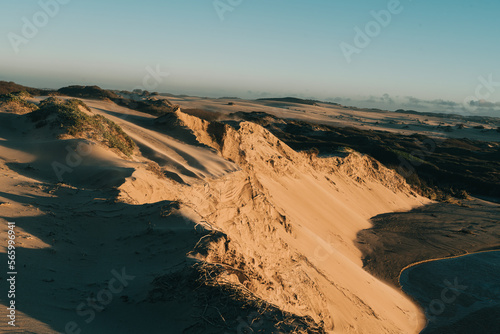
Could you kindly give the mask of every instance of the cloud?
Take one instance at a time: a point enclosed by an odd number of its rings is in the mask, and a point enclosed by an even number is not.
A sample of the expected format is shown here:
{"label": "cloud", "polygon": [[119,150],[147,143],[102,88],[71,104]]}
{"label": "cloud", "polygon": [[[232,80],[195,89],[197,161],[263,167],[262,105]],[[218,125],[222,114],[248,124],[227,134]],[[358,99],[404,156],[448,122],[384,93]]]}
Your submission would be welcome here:
{"label": "cloud", "polygon": [[342,103],[348,103],[352,101],[351,98],[336,97],[334,98],[328,98],[325,100],[329,102]]}
{"label": "cloud", "polygon": [[495,109],[496,108],[500,108],[500,102],[492,102],[484,100],[480,100],[476,101],[470,101],[469,104],[474,107],[483,108],[491,108]]}
{"label": "cloud", "polygon": [[346,105],[351,105],[368,108],[380,108],[392,110],[400,109],[413,110],[424,112],[431,112],[460,114],[467,115],[476,115],[479,113],[485,115],[497,115],[500,111],[500,102],[494,102],[482,100],[476,101],[471,101],[466,104],[444,99],[423,99],[412,96],[407,96],[403,97],[397,96],[392,96],[388,94],[384,94],[381,96],[361,96],[357,98],[349,98],[339,97],[327,99],[327,100]]}
{"label": "cloud", "polygon": [[439,106],[454,107],[458,105],[459,104],[453,101],[448,101],[440,99],[436,99],[438,100],[433,100],[428,102],[429,104]]}
{"label": "cloud", "polygon": [[423,100],[413,97],[409,96],[405,98],[408,99],[409,103],[415,105],[420,105]]}
{"label": "cloud", "polygon": [[377,102],[378,98],[377,100],[377,97],[373,96],[371,96],[366,99],[362,100],[362,102],[370,103],[374,103]]}
{"label": "cloud", "polygon": [[370,103],[376,103],[393,104],[395,103],[394,99],[389,96],[389,94],[385,94],[381,96],[374,96],[372,95],[367,98],[360,100],[361,102]]}
{"label": "cloud", "polygon": [[433,108],[440,107],[440,108],[444,107],[448,107],[453,108],[459,105],[457,102],[446,100],[441,99],[429,100],[420,99],[415,97],[409,96],[405,98],[409,101],[404,105],[410,105],[422,107]]}
{"label": "cloud", "polygon": [[393,104],[395,103],[394,99],[389,96],[389,94],[385,93],[387,94],[385,94],[380,98],[381,100],[382,101],[389,104]]}

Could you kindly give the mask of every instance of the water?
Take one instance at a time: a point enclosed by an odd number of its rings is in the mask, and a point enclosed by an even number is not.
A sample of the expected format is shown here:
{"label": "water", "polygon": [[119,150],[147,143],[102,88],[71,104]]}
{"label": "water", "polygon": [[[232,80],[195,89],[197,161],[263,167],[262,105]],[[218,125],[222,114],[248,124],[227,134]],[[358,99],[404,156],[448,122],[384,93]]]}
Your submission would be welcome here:
{"label": "water", "polygon": [[400,283],[404,291],[411,296],[424,308],[428,322],[422,333],[500,333],[500,250],[482,253],[472,254],[451,259],[437,260],[416,265],[403,271],[400,277]]}

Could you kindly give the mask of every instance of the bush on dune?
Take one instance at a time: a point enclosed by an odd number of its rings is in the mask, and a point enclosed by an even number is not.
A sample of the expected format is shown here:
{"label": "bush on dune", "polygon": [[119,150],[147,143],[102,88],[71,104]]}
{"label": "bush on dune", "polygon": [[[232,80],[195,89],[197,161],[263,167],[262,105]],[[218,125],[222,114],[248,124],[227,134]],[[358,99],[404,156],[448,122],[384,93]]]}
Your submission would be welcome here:
{"label": "bush on dune", "polygon": [[71,86],[65,87],[59,89],[57,93],[73,97],[82,98],[96,99],[100,100],[109,99],[113,99],[118,98],[118,95],[108,90],[103,89],[98,86],[84,86],[75,85]]}
{"label": "bush on dune", "polygon": [[156,116],[161,116],[175,111],[179,106],[174,105],[168,100],[163,98],[151,97],[151,93],[147,91],[137,90],[133,92],[122,91],[123,94],[131,95],[136,94],[140,95],[143,99],[137,100],[125,98],[113,91],[103,89],[98,86],[82,86],[75,85],[61,88],[56,93],[77,98],[96,99],[106,101],[112,101],[118,105]]}
{"label": "bush on dune", "polygon": [[27,101],[25,99],[33,97],[28,92],[24,91],[19,92],[0,95],[0,107],[1,107],[10,112],[18,113],[22,114],[23,113],[27,113],[37,109],[38,107],[33,103]]}
{"label": "bush on dune", "polygon": [[55,91],[46,89],[38,89],[20,85],[13,82],[1,81],[0,82],[0,95],[2,94],[6,94],[22,92],[27,92],[35,96],[45,96],[56,93]]}
{"label": "bush on dune", "polygon": [[155,116],[162,116],[173,112],[180,107],[177,105],[173,105],[170,101],[166,99],[151,100],[146,100],[138,101],[129,99],[119,98],[117,99],[112,99],[112,101],[121,106],[135,110]]}
{"label": "bush on dune", "polygon": [[91,139],[105,143],[108,147],[117,149],[129,157],[132,154],[135,144],[129,136],[115,123],[100,115],[87,115],[82,109],[90,111],[90,108],[81,101],[76,99],[72,99],[64,101],[58,98],[50,97],[40,103],[38,110],[34,111],[29,115],[32,121],[37,123],[37,127],[48,125],[62,129],[63,133],[71,136]]}

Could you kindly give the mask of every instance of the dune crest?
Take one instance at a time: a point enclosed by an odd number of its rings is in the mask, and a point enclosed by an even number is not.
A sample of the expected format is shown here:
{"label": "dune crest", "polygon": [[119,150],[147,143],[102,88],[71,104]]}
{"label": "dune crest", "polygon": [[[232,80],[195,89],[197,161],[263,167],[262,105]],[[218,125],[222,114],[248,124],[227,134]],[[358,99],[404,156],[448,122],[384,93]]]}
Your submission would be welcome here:
{"label": "dune crest", "polygon": [[[345,156],[321,158],[312,154],[296,152],[259,125],[242,121],[238,130],[226,124],[205,121],[177,110],[176,115],[196,136],[200,142],[216,149],[222,157],[236,163],[242,169],[214,179],[209,178],[188,186],[176,185],[175,197],[186,210],[194,212],[200,223],[211,227],[217,232],[203,240],[203,246],[193,250],[191,256],[226,269],[216,278],[221,284],[229,282],[243,287],[262,299],[285,311],[309,317],[329,331],[342,332],[418,332],[423,326],[423,319],[418,308],[401,293],[373,277],[361,268],[361,254],[353,242],[358,231],[370,227],[369,218],[384,212],[407,210],[429,202],[413,192],[403,178],[371,158],[352,151]],[[124,192],[132,186],[126,183],[121,188]],[[144,204],[144,197],[138,197],[136,201]],[[166,191],[164,199],[173,200]]]}

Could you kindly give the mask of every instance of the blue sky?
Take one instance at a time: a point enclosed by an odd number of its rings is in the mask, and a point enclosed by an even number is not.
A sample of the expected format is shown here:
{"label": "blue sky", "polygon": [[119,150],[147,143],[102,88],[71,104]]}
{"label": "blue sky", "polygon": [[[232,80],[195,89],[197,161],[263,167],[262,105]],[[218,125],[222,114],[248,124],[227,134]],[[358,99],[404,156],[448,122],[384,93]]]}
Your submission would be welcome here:
{"label": "blue sky", "polygon": [[[486,113],[494,111],[500,100],[500,45],[498,41],[500,1],[444,0],[440,1],[396,0],[305,1],[291,0],[172,0],[115,1],[77,0],[3,0],[0,15],[0,79],[14,81],[31,86],[56,88],[71,84],[96,84],[106,88],[129,89],[141,87],[148,68],[159,68],[170,75],[158,82],[155,91],[206,96],[238,96],[248,98],[268,96],[294,96],[338,101],[344,104],[381,107],[392,109],[413,107],[440,111],[452,101],[460,105],[466,99],[475,98]],[[372,28],[369,46],[358,47],[354,40],[356,26],[366,34],[367,25]],[[371,12],[388,11],[391,5],[398,9],[383,26],[376,22]],[[57,13],[44,22],[42,3],[52,3],[61,1]],[[38,32],[28,38],[22,33],[27,21],[36,24],[34,16],[38,19]],[[348,62],[340,46],[342,42],[357,48]],[[217,12],[214,3],[224,6],[232,10]],[[491,82],[487,87],[481,87],[481,78]],[[17,43],[18,54],[13,46],[13,38]]]}

